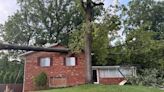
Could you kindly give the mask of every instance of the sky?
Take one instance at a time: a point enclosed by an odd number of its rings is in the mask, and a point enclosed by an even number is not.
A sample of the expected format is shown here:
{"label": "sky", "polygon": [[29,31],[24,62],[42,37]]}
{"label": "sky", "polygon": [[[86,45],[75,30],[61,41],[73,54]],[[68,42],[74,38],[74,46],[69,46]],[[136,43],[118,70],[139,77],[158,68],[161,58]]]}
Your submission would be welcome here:
{"label": "sky", "polygon": [[9,15],[13,15],[15,11],[16,13],[17,9],[19,9],[19,7],[16,1],[17,0],[0,0],[0,24],[2,24],[7,20]]}
{"label": "sky", "polygon": [[[6,20],[7,22],[8,16],[14,15],[13,14],[19,9],[19,5],[18,5],[16,0],[0,0],[0,24],[4,24],[5,22]],[[114,1],[112,0],[105,0],[104,3],[105,5],[103,6],[107,7]],[[120,4],[127,4],[129,1],[130,0],[119,0]],[[155,0],[158,1],[164,1],[164,0]]]}
{"label": "sky", "polygon": [[[19,5],[18,5],[16,0],[0,0],[0,24],[4,24],[5,22],[6,20],[7,22],[8,16],[14,15],[13,14],[19,9]],[[103,1],[105,2],[105,7],[107,7],[111,4],[113,0],[107,0]],[[128,4],[126,3],[130,0],[119,0],[121,4]]]}

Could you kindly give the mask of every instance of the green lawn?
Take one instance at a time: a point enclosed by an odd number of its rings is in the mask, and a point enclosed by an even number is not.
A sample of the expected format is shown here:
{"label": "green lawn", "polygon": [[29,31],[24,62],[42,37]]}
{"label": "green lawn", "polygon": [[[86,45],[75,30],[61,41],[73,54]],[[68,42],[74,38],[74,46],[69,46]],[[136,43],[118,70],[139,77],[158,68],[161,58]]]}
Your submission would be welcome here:
{"label": "green lawn", "polygon": [[151,88],[139,86],[126,86],[128,85],[124,86],[108,85],[97,85],[90,84],[86,85],[83,85],[74,87],[64,88],[53,89],[41,91],[38,92],[164,92],[164,91],[154,88]]}

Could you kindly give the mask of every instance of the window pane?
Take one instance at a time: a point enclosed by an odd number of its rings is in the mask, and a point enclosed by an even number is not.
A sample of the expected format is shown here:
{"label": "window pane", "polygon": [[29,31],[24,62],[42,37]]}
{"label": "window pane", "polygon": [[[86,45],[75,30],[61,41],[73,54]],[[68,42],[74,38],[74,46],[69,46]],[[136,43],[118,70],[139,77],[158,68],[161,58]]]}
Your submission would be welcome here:
{"label": "window pane", "polygon": [[75,64],[76,60],[75,62],[75,57],[67,57],[66,60],[66,66],[75,66]]}
{"label": "window pane", "polygon": [[40,64],[40,66],[44,66],[44,63],[41,59]]}
{"label": "window pane", "polygon": [[70,65],[75,66],[75,57],[71,57],[70,60]]}
{"label": "window pane", "polygon": [[100,77],[103,78],[109,78],[112,77],[110,78],[115,77],[122,77],[122,76],[118,70],[116,69],[104,69],[100,70]]}
{"label": "window pane", "polygon": [[48,57],[44,58],[41,58],[40,61],[40,66],[44,67],[45,66],[50,66],[50,58]]}
{"label": "window pane", "polygon": [[70,62],[70,58],[67,57],[65,63],[66,61],[66,66],[70,65],[70,64],[69,60]]}

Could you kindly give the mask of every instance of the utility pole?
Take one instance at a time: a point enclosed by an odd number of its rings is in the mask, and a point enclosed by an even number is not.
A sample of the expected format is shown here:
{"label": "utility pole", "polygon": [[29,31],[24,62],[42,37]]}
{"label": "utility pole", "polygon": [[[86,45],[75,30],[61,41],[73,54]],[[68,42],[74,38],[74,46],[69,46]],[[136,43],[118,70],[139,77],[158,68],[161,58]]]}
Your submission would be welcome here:
{"label": "utility pole", "polygon": [[92,81],[92,62],[91,53],[92,49],[91,51],[92,39],[92,29],[93,13],[93,8],[97,6],[104,5],[103,3],[98,3],[94,2],[91,0],[81,0],[81,4],[85,13],[86,31],[85,29],[86,33],[85,31],[85,57],[87,58],[85,58],[87,66],[86,69],[86,73],[87,79],[86,77],[87,82],[91,83]]}

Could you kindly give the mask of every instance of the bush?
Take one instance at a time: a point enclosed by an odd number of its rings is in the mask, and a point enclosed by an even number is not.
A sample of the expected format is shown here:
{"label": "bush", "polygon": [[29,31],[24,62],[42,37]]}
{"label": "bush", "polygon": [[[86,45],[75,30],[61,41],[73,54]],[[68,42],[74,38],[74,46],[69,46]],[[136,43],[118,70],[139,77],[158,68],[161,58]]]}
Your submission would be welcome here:
{"label": "bush", "polygon": [[3,79],[3,83],[9,83],[10,79],[9,81],[10,71],[9,73],[8,71],[4,73]]}
{"label": "bush", "polygon": [[133,85],[141,85],[145,86],[160,87],[164,87],[164,72],[162,70],[152,69],[143,69],[145,70],[141,70],[140,74],[138,74],[138,76],[131,78],[130,78],[128,82]]}
{"label": "bush", "polygon": [[47,77],[46,73],[42,72],[39,74],[39,75],[34,78],[34,81],[37,87],[37,88],[42,89],[46,88],[47,86]]}

